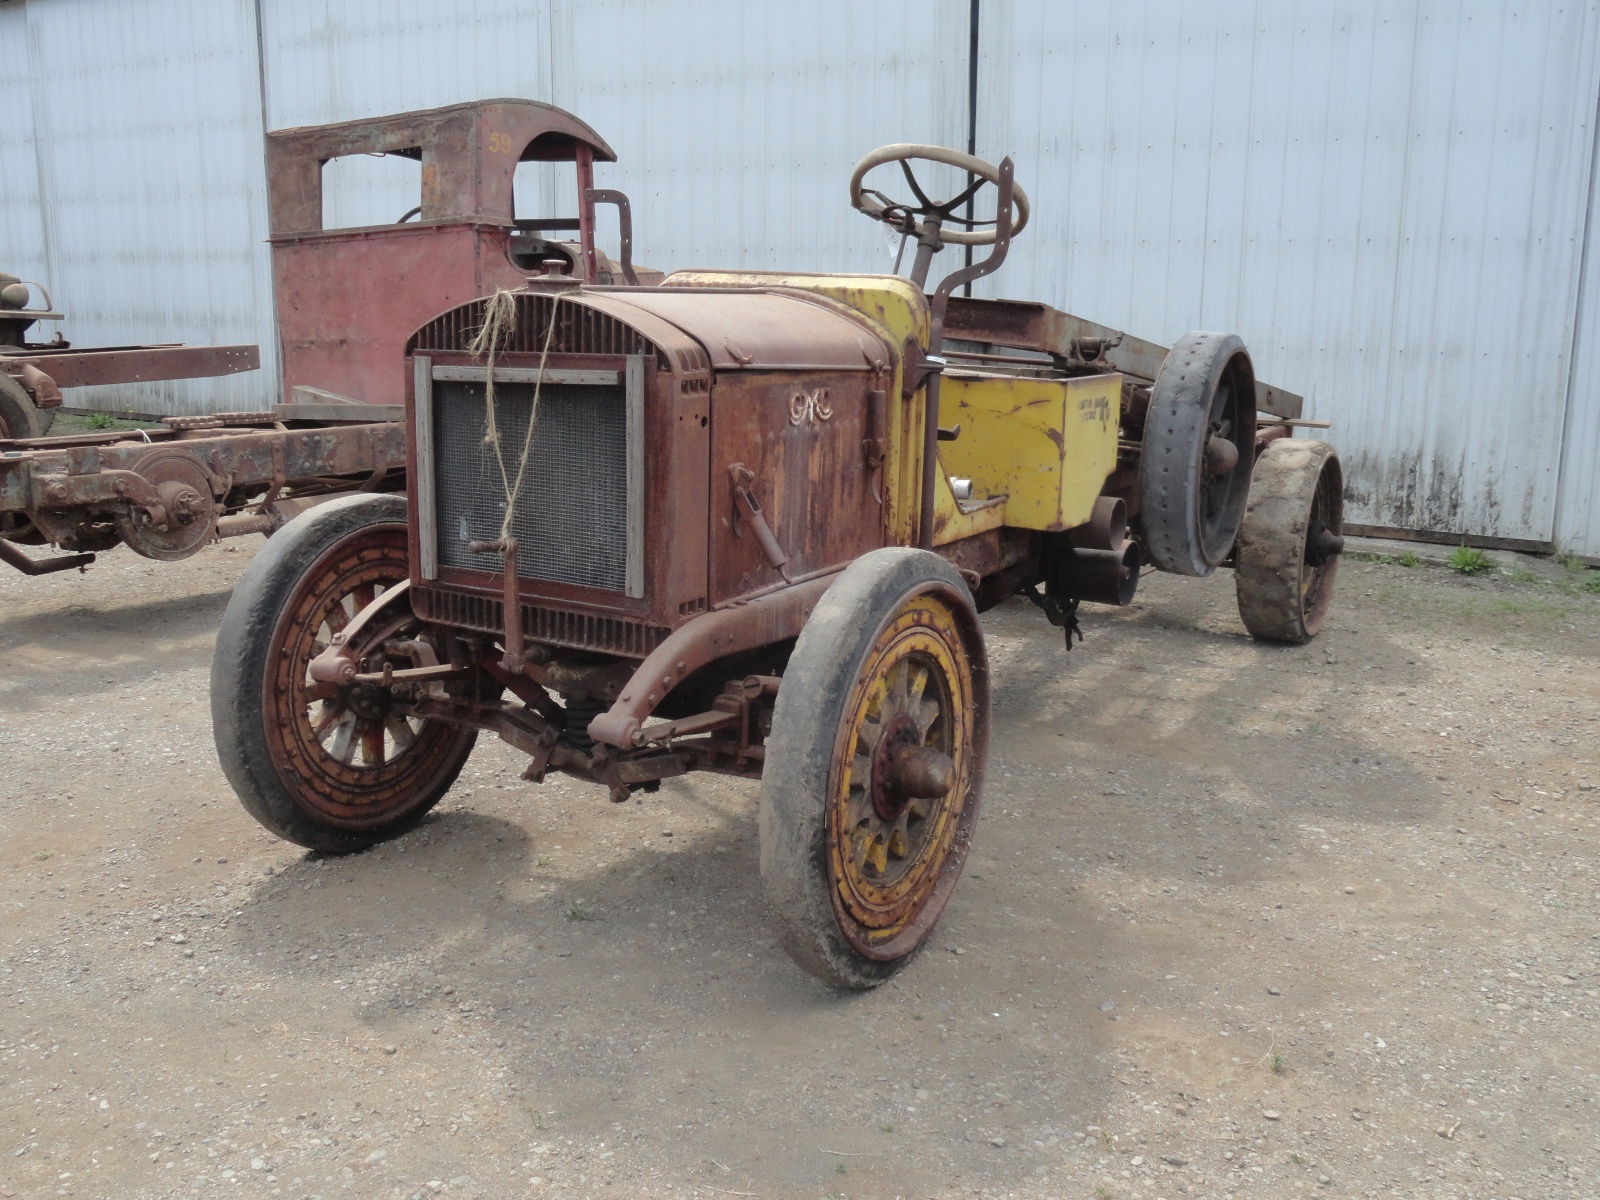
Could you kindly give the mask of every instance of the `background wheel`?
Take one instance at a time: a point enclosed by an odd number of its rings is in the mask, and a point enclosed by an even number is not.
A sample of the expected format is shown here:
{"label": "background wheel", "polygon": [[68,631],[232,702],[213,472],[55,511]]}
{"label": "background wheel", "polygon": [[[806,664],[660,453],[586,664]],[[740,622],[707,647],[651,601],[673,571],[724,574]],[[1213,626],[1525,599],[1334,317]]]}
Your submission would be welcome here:
{"label": "background wheel", "polygon": [[1239,615],[1255,638],[1302,644],[1316,635],[1330,606],[1342,546],[1342,467],[1333,447],[1322,441],[1283,439],[1270,443],[1256,463],[1248,503],[1239,536],[1236,581]]}
{"label": "background wheel", "polygon": [[223,770],[249,813],[278,836],[312,849],[348,853],[396,836],[411,828],[451,786],[472,750],[476,732],[407,716],[381,687],[321,685],[308,678],[309,663],[360,608],[408,575],[404,498],[381,494],[335,499],[295,518],[275,534],[257,554],[232,596],[218,635],[210,683],[214,734]]}
{"label": "background wheel", "polygon": [[1224,561],[1234,545],[1249,489],[1256,431],[1255,384],[1252,364],[1242,341],[1233,334],[1190,332],[1178,340],[1166,357],[1153,387],[1144,430],[1140,471],[1141,521],[1149,559],[1163,571],[1192,576],[1208,576]]}
{"label": "background wheel", "polygon": [[54,418],[52,410],[48,417],[36,408],[26,390],[10,376],[0,374],[0,439],[24,439],[44,436]]}
{"label": "background wheel", "polygon": [[760,869],[781,942],[798,964],[832,985],[855,988],[874,987],[896,972],[932,931],[961,873],[977,817],[986,762],[989,725],[988,669],[982,638],[969,592],[953,567],[931,552],[891,547],[858,558],[826,592],[796,641],[776,703],[763,776],[760,815]]}
{"label": "background wheel", "polygon": [[216,507],[207,473],[196,459],[182,450],[162,448],[144,456],[132,468],[155,488],[167,510],[166,517],[160,524],[152,524],[142,508],[119,514],[114,518],[117,532],[124,543],[141,556],[160,561],[178,561],[196,554],[211,538],[216,517]]}

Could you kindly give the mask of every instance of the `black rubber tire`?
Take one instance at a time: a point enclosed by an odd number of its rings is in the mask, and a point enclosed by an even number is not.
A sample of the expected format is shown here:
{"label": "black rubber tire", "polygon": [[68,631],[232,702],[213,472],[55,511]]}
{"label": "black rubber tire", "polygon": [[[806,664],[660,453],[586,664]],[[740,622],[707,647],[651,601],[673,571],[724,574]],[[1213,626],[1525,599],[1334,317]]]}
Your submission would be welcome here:
{"label": "black rubber tire", "polygon": [[[905,965],[930,935],[960,875],[978,813],[987,755],[989,723],[988,667],[982,637],[969,591],[957,572],[941,556],[919,549],[889,548],[874,551],[854,561],[824,594],[800,634],[783,677],[766,746],[759,819],[760,870],[779,940],[798,965],[826,982],[843,988],[866,989],[884,982]],[[837,758],[856,685],[881,637],[904,606],[932,597],[954,617],[971,684],[970,724],[965,725],[964,776],[952,808],[956,825],[925,901],[881,954],[864,954],[843,931],[837,906],[838,885],[830,864],[829,808],[836,778]]]}
{"label": "black rubber tire", "polygon": [[8,375],[0,374],[0,439],[23,439],[43,437],[55,417],[52,410],[48,415],[38,410],[24,388]]}
{"label": "black rubber tire", "polygon": [[1237,542],[1236,594],[1241,619],[1254,638],[1293,644],[1308,643],[1319,631],[1331,603],[1340,552],[1326,553],[1329,546],[1316,531],[1325,530],[1332,538],[1342,539],[1343,498],[1342,467],[1334,447],[1322,441],[1284,438],[1270,443],[1256,462],[1248,504]]}
{"label": "black rubber tire", "polygon": [[[1238,335],[1192,331],[1180,337],[1164,360],[1153,387],[1145,422],[1140,469],[1141,521],[1147,557],[1159,569],[1184,576],[1208,576],[1225,560],[1233,547],[1248,495],[1255,441],[1255,380],[1249,355]],[[1210,476],[1204,466],[1206,444],[1214,429],[1233,442],[1239,453],[1237,464],[1226,475]]]}
{"label": "black rubber tire", "polygon": [[355,805],[365,797],[352,792],[350,820],[319,810],[311,796],[326,783],[295,772],[271,746],[283,734],[268,729],[280,678],[294,678],[296,667],[275,662],[271,648],[295,632],[287,628],[289,612],[303,583],[332,562],[349,560],[382,537],[391,554],[396,531],[404,542],[406,501],[398,495],[362,495],[335,499],[303,513],[274,534],[252,561],[234,591],[218,632],[211,674],[211,700],[214,737],[223,772],[248,812],[275,835],[310,849],[332,853],[353,853],[398,836],[413,827],[451,787],[476,743],[475,731],[448,727],[431,738],[415,779],[402,772],[384,790],[387,800],[366,820]]}

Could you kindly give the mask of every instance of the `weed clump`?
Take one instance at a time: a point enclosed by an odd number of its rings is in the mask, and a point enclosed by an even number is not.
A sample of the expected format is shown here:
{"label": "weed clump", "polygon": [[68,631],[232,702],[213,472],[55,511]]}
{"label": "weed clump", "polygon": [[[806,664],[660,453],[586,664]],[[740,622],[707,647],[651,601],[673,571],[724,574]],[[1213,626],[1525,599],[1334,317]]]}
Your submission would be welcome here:
{"label": "weed clump", "polygon": [[1464,575],[1473,576],[1484,573],[1491,568],[1492,562],[1483,550],[1463,544],[1453,550],[1447,562],[1450,568]]}

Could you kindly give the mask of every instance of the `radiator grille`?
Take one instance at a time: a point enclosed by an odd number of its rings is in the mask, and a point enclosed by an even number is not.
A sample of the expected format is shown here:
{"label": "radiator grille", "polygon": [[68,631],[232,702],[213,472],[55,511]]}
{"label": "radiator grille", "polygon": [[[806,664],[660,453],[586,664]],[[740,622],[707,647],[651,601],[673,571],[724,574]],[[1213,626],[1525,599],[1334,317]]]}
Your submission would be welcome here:
{"label": "radiator grille", "polygon": [[[642,659],[663,642],[671,630],[625,619],[557,610],[525,604],[521,608],[524,634],[532,640],[577,649],[592,650]],[[502,602],[496,598],[435,588],[418,587],[410,593],[414,610],[421,619],[498,635],[503,629]]]}
{"label": "radiator grille", "polygon": [[[638,331],[608,314],[569,300],[558,307],[556,328],[550,338],[550,354],[637,355],[657,357],[657,348]],[[413,334],[406,349],[408,355],[466,351],[482,326],[488,299],[480,299],[443,313]],[[543,351],[554,299],[549,295],[519,293],[515,295],[515,320],[511,330],[498,346],[498,353],[524,353],[539,354]],[[664,361],[661,368],[671,369]]]}
{"label": "radiator grille", "polygon": [[[527,467],[510,526],[518,544],[519,577],[620,591],[625,589],[628,540],[626,399],[624,386],[545,385],[540,389],[540,402]],[[495,569],[494,557],[468,552],[468,541],[498,539],[505,510],[505,488],[493,447],[485,444],[484,384],[438,381],[434,385],[435,495],[439,563],[469,569]],[[528,426],[533,394],[532,384],[496,383],[496,413],[506,474],[514,482]]]}

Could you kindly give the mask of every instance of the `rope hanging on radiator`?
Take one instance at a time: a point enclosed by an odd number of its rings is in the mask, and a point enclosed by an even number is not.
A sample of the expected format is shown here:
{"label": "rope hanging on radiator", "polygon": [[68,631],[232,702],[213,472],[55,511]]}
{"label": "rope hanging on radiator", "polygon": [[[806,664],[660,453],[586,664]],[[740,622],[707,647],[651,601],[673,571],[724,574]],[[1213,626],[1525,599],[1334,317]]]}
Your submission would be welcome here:
{"label": "rope hanging on radiator", "polygon": [[468,347],[469,355],[486,360],[485,389],[485,435],[482,444],[492,447],[500,473],[506,504],[500,535],[502,541],[510,538],[515,504],[523,483],[530,455],[532,439],[538,415],[542,383],[562,294],[553,295],[549,324],[544,338],[525,437],[514,481],[509,477],[503,457],[495,403],[494,364],[499,345],[515,326],[516,298],[512,292],[500,287],[486,304],[484,323]]}

